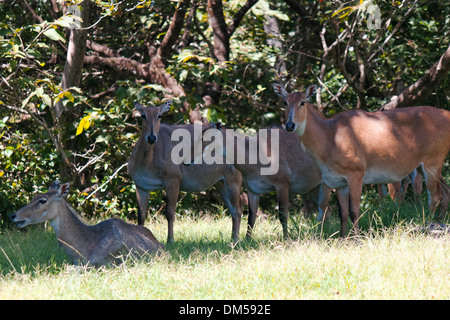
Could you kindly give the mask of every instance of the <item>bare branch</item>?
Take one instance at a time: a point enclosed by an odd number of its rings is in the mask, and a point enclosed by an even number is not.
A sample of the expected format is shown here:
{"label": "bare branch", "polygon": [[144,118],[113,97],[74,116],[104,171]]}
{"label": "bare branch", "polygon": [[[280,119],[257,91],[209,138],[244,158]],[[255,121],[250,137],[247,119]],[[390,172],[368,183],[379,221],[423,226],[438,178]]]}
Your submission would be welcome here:
{"label": "bare branch", "polygon": [[86,46],[87,48],[103,54],[110,57],[120,57],[120,55],[115,51],[106,46],[100,44],[90,40],[87,40],[86,42]]}
{"label": "bare branch", "polygon": [[179,4],[174,14],[169,28],[166,33],[166,34],[157,51],[157,55],[164,61],[168,58],[173,46],[180,35],[186,13],[188,8],[191,1],[189,0],[182,0]]}
{"label": "bare branch", "polygon": [[151,83],[156,83],[161,85],[175,96],[185,96],[184,90],[171,75],[166,72],[165,68],[160,59],[152,59],[150,63],[141,63],[132,59],[121,57],[102,57],[95,55],[90,55],[84,57],[84,62],[88,64],[97,64],[109,67],[120,72],[125,72],[130,73],[139,78],[150,82]]}
{"label": "bare branch", "polygon": [[245,15],[252,6],[258,2],[258,0],[248,0],[238,11],[234,16],[231,23],[228,27],[228,37],[231,37],[232,35],[239,25],[241,21]]}
{"label": "bare branch", "polygon": [[416,104],[422,100],[431,93],[431,91],[437,87],[440,83],[446,79],[446,77],[450,71],[450,45],[446,51],[434,65],[426,72],[424,76],[402,91],[400,95],[393,97],[389,103],[385,104],[382,108],[384,110],[388,110],[400,107],[404,107]]}
{"label": "bare branch", "polygon": [[370,64],[370,62],[378,53],[382,52],[383,48],[390,40],[396,33],[409,15],[416,6],[418,0],[415,0],[411,7],[408,10],[403,16],[403,17],[397,24],[394,28],[392,32],[387,36],[383,43],[379,46],[377,50],[373,52],[367,60]]}

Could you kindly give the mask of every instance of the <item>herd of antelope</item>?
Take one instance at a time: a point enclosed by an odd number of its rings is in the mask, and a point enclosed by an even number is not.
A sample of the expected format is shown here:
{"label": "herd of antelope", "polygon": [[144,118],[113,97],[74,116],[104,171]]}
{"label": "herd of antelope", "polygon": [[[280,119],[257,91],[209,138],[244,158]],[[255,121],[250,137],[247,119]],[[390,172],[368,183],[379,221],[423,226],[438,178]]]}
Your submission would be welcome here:
{"label": "herd of antelope", "polygon": [[[30,203],[9,217],[19,227],[49,221],[60,244],[74,263],[108,264],[128,254],[136,255],[163,250],[163,246],[144,225],[147,214],[150,190],[166,189],[166,216],[168,223],[167,242],[174,241],[174,222],[176,205],[180,191],[197,192],[215,186],[232,216],[232,240],[238,241],[243,208],[240,195],[242,183],[246,183],[249,211],[247,237],[251,237],[257,214],[260,194],[276,191],[279,203],[280,219],[284,238],[288,235],[289,196],[293,194],[310,194],[318,209],[318,220],[324,222],[331,190],[336,189],[341,223],[341,236],[346,236],[349,215],[353,225],[353,231],[357,234],[362,184],[398,184],[408,176],[419,191],[423,176],[428,193],[430,213],[434,213],[439,208],[440,217],[444,217],[448,207],[450,191],[441,174],[443,164],[450,150],[450,112],[432,107],[412,107],[389,111],[367,112],[356,110],[343,112],[330,119],[323,119],[309,101],[316,91],[315,85],[309,87],[305,93],[288,93],[283,86],[274,83],[273,88],[286,105],[286,120],[285,129],[270,128],[255,139],[228,135],[220,124],[201,125],[200,140],[195,133],[195,124],[171,125],[161,123],[161,115],[170,109],[171,100],[159,106],[146,107],[136,103],[133,115],[142,117],[141,134],[128,161],[128,171],[135,184],[138,207],[138,226],[116,219],[110,219],[93,226],[86,225],[64,199],[68,192],[69,184],[52,183],[47,193],[37,195]],[[174,149],[179,146],[174,135],[180,132],[187,133],[189,138],[184,143],[192,148],[183,162],[173,160]],[[256,149],[270,161],[275,162],[277,170],[272,174],[260,174],[267,164],[250,153],[252,142],[257,140]],[[213,163],[207,162],[204,157],[212,154],[226,160]]]}

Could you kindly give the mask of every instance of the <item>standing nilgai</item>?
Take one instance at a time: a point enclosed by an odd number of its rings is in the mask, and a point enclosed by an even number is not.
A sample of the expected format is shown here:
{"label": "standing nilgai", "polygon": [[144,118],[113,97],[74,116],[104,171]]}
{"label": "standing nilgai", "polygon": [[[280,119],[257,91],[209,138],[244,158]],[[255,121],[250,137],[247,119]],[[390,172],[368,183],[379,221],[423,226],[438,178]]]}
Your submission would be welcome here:
{"label": "standing nilgai", "polygon": [[242,183],[242,174],[231,165],[223,164],[207,164],[203,163],[196,166],[188,166],[173,161],[172,154],[174,147],[180,143],[173,140],[175,130],[186,133],[186,138],[190,139],[188,144],[193,145],[194,139],[194,125],[168,125],[161,122],[161,116],[170,109],[171,99],[165,103],[157,107],[152,106],[146,107],[136,103],[136,108],[133,114],[142,117],[142,132],[132,152],[128,162],[128,171],[136,186],[136,192],[138,204],[138,225],[144,224],[147,213],[149,198],[149,191],[164,188],[166,192],[166,216],[168,223],[168,242],[174,242],[173,228],[175,217],[175,210],[180,190],[190,192],[199,192],[210,188],[214,186],[224,201],[232,217],[232,239],[236,241],[239,239],[239,234],[242,211],[240,199],[240,191]]}
{"label": "standing nilgai", "polygon": [[430,211],[434,212],[440,203],[440,217],[445,216],[449,201],[449,188],[441,174],[443,163],[450,150],[450,111],[426,106],[410,107],[373,113],[356,110],[344,112],[331,119],[323,119],[317,113],[314,106],[307,101],[315,93],[316,85],[311,86],[307,89],[306,94],[298,92],[288,94],[282,85],[273,84],[275,92],[282,97],[287,105],[286,112],[286,131],[295,132],[299,136],[307,151],[317,163],[322,173],[323,179],[328,186],[336,189],[339,203],[341,219],[341,236],[347,234],[347,224],[349,212],[356,232],[358,228],[359,210],[363,184],[396,183],[421,166],[429,196]]}
{"label": "standing nilgai", "polygon": [[[297,136],[278,128],[262,129],[254,136],[250,137],[222,127],[221,123],[211,123],[209,128],[205,132],[205,139],[201,138],[204,152],[200,156],[204,159],[213,154],[217,156],[225,156],[228,163],[232,163],[242,174],[247,187],[249,210],[247,238],[251,238],[257,215],[260,195],[271,192],[276,191],[279,204],[279,216],[283,231],[284,238],[288,238],[289,203],[290,194],[307,194],[319,210],[318,220],[322,222],[322,218],[327,209],[331,189],[322,183],[322,175],[314,161],[303,149]],[[268,164],[277,170],[268,174],[261,174],[263,168],[267,168]],[[195,157],[192,163],[200,162]],[[214,143],[210,142],[214,136]],[[259,157],[254,156],[259,153]]]}
{"label": "standing nilgai", "polygon": [[38,194],[30,203],[9,217],[18,227],[22,228],[28,225],[49,221],[56,234],[57,239],[74,264],[88,264],[99,266],[122,261],[121,257],[130,253],[139,257],[144,254],[156,252],[165,248],[154,236],[151,231],[144,227],[130,224],[118,219],[110,219],[93,226],[84,224],[73,209],[68,205],[64,198],[69,192],[69,183],[60,184],[57,180],[51,184],[48,193]]}

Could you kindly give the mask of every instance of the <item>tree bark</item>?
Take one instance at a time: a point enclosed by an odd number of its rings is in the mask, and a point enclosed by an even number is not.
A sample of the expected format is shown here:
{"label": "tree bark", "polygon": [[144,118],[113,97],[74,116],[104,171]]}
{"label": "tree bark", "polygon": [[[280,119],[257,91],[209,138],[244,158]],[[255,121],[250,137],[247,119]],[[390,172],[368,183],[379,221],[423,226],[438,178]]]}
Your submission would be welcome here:
{"label": "tree bark", "polygon": [[179,5],[174,14],[169,28],[162,42],[157,51],[157,54],[164,63],[169,56],[173,46],[180,35],[183,26],[186,13],[191,1],[189,0],[184,0],[179,3]]}
{"label": "tree bark", "polygon": [[[281,54],[284,52],[283,44],[279,37],[281,33],[280,27],[278,21],[276,17],[268,15],[265,15],[264,31],[268,35],[267,44],[270,46],[279,50]],[[278,77],[287,72],[287,67],[285,62],[282,56],[277,55],[274,67]],[[271,9],[275,9],[273,5],[270,5]]]}
{"label": "tree bark", "polygon": [[[214,38],[214,51],[212,54],[219,64],[222,64],[229,60],[230,52],[230,44],[229,42],[230,38],[239,25],[246,13],[258,0],[248,0],[233,17],[231,24],[227,26],[224,15],[223,10],[222,0],[208,0],[207,5],[207,11]],[[207,81],[205,84],[204,91],[202,95],[202,98],[206,106],[217,105],[220,99],[222,83],[212,82]]]}
{"label": "tree bark", "polygon": [[222,63],[229,60],[229,56],[230,50],[229,41],[228,30],[224,15],[223,10],[222,0],[208,0],[207,5],[207,10],[211,27],[212,27],[214,38],[214,53],[217,58],[219,63]]}
{"label": "tree bark", "polygon": [[[229,55],[230,51],[228,31],[223,12],[222,0],[208,0],[207,5],[207,11],[211,27],[212,27],[214,40],[213,55],[217,60],[218,63],[221,64],[229,60]],[[206,81],[202,97],[205,106],[217,105],[219,103],[221,87],[221,83],[216,82]]]}
{"label": "tree bark", "polygon": [[392,98],[390,102],[384,105],[381,109],[386,110],[414,105],[419,103],[431,93],[439,84],[443,82],[450,71],[450,45],[445,52],[435,64],[426,72],[424,76],[402,91],[399,95]]}
{"label": "tree bark", "polygon": [[88,41],[88,48],[97,52],[107,55],[109,57],[103,57],[96,55],[89,55],[84,57],[84,62],[90,64],[97,64],[109,67],[117,71],[129,73],[141,79],[161,85],[174,96],[185,96],[184,90],[171,75],[167,73],[165,63],[173,49],[173,47],[180,35],[183,27],[185,16],[191,2],[191,0],[182,0],[175,11],[171,23],[167,32],[156,52],[152,54],[149,63],[142,63],[135,60],[123,57],[113,50],[103,45]]}
{"label": "tree bark", "polygon": [[[78,29],[76,28],[70,30],[69,41],[67,52],[66,60],[60,85],[64,91],[71,87],[75,86],[79,86],[80,80],[81,78],[86,48],[87,30],[83,28],[89,27],[89,18],[92,4],[91,0],[85,0],[80,4],[80,8],[82,23],[82,28]],[[57,119],[60,119],[60,123],[64,124],[65,120],[61,118],[61,116],[65,108],[60,100],[54,107]]]}

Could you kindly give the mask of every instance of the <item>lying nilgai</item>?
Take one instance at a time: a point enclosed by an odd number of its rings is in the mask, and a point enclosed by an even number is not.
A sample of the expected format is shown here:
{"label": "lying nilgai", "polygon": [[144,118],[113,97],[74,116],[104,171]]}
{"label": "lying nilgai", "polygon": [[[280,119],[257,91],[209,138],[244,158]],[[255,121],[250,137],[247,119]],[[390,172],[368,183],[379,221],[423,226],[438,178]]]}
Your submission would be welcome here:
{"label": "lying nilgai", "polygon": [[28,225],[48,221],[54,230],[57,238],[62,247],[74,264],[90,264],[96,266],[105,265],[121,261],[121,257],[130,253],[138,257],[144,254],[156,252],[165,248],[154,236],[151,231],[144,227],[130,224],[118,219],[110,219],[93,226],[84,224],[73,209],[67,203],[64,198],[68,194],[69,186],[68,182],[61,185],[57,180],[50,185],[49,191],[43,194],[38,194],[30,203],[9,217],[18,227],[22,228]]}
{"label": "lying nilgai", "polygon": [[168,223],[168,242],[174,241],[173,229],[175,210],[180,190],[190,192],[199,192],[210,188],[214,186],[220,194],[232,216],[232,240],[238,240],[242,210],[240,199],[240,194],[242,182],[242,174],[231,165],[214,165],[200,164],[196,166],[187,166],[181,163],[175,163],[172,158],[172,152],[175,146],[179,144],[173,134],[176,129],[185,130],[191,144],[194,140],[194,125],[168,125],[161,122],[161,115],[169,110],[171,104],[171,100],[158,107],[146,107],[136,103],[134,114],[142,116],[142,132],[132,152],[128,162],[128,171],[136,186],[138,206],[138,221],[140,225],[144,224],[147,213],[149,197],[149,191],[164,188],[166,192],[166,216]]}
{"label": "lying nilgai", "polygon": [[341,235],[346,235],[349,212],[356,232],[358,228],[359,210],[363,184],[394,183],[400,181],[421,165],[429,196],[429,205],[431,212],[435,211],[440,203],[440,214],[442,218],[446,213],[449,201],[449,189],[442,177],[441,170],[446,157],[450,150],[450,111],[426,106],[410,107],[373,113],[356,110],[344,112],[331,119],[324,119],[319,116],[314,106],[307,101],[315,92],[316,86],[309,87],[305,94],[299,92],[288,94],[282,85],[274,84],[274,91],[287,102],[286,114],[287,118],[286,131],[295,131],[303,143],[307,151],[317,163],[322,173],[322,177],[327,185],[337,190],[341,219]]}
{"label": "lying nilgai", "polygon": [[[288,235],[289,201],[290,195],[310,193],[311,199],[319,210],[318,220],[322,222],[322,217],[327,208],[331,189],[327,186],[322,184],[321,172],[313,160],[303,149],[297,136],[278,128],[262,129],[255,136],[251,137],[241,134],[235,130],[223,128],[220,123],[211,123],[209,129],[204,131],[204,139],[202,138],[204,150],[201,156],[205,159],[209,155],[219,156],[224,155],[228,163],[232,163],[242,174],[247,187],[249,210],[247,238],[251,237],[258,210],[260,195],[271,192],[276,191],[279,204],[279,216],[285,239]],[[195,157],[193,163],[200,162]],[[234,141],[230,144],[227,140]],[[270,168],[274,171],[265,170]]]}

